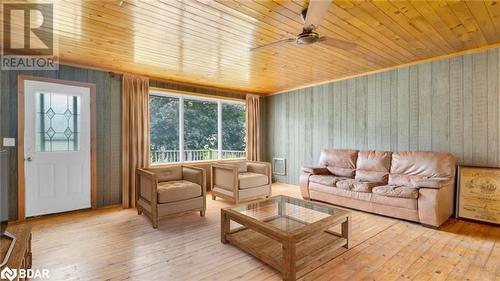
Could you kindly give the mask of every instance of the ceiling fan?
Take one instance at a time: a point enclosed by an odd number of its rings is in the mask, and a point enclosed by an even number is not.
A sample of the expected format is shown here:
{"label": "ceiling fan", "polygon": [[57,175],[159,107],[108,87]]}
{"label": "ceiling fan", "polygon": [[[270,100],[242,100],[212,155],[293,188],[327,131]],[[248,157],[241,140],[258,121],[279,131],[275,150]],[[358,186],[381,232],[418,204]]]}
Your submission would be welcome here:
{"label": "ceiling fan", "polygon": [[283,44],[306,45],[318,43],[325,44],[332,47],[348,50],[355,48],[357,44],[342,40],[323,36],[320,37],[316,30],[319,26],[327,12],[332,0],[310,0],[308,6],[302,10],[300,15],[302,20],[304,23],[302,32],[294,38],[289,38],[253,48],[250,51],[255,51],[275,47]]}

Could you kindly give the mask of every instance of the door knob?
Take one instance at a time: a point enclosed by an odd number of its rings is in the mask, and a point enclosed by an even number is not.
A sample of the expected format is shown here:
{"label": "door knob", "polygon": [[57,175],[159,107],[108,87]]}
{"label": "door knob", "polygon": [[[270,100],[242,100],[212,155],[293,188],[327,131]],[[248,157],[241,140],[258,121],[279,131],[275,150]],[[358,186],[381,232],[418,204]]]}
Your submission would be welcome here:
{"label": "door knob", "polygon": [[32,157],[28,157],[26,160],[29,162],[33,161],[32,160]]}

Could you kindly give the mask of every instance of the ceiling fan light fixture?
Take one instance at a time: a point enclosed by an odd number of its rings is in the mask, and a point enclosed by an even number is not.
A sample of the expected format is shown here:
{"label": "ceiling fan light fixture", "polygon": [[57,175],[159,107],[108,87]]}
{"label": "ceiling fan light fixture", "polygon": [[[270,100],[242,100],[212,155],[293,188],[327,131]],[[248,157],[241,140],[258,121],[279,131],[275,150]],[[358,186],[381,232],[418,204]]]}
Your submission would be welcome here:
{"label": "ceiling fan light fixture", "polygon": [[319,36],[317,32],[313,31],[304,31],[296,37],[296,43],[300,45],[307,45],[315,43],[318,40]]}
{"label": "ceiling fan light fixture", "polygon": [[250,49],[252,51],[260,50],[286,44],[290,44],[302,46],[311,45],[315,43],[321,43],[338,49],[349,50],[356,47],[356,44],[351,42],[336,38],[323,37],[319,37],[317,30],[324,18],[328,13],[332,0],[308,0],[307,7],[301,10],[300,15],[303,22],[302,32],[294,38],[289,38],[280,40]]}

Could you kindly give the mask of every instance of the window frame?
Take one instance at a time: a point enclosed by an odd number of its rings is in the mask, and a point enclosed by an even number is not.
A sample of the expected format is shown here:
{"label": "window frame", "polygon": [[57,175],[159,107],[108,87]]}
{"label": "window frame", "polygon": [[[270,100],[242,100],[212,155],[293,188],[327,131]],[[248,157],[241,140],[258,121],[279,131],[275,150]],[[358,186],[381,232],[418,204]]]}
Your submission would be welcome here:
{"label": "window frame", "polygon": [[[218,98],[194,94],[196,93],[188,93],[172,90],[165,90],[154,88],[149,88],[149,96],[155,96],[175,98],[179,98],[179,162],[173,162],[153,163],[149,158],[150,166],[179,164],[184,163],[196,163],[226,161],[243,160],[247,157],[226,159],[222,159],[222,104],[243,105],[245,106],[245,114],[246,112],[246,102],[243,100]],[[184,99],[199,101],[205,101],[217,103],[217,137],[218,144],[217,142],[218,159],[210,160],[200,160],[184,161],[184,154]],[[247,121],[245,117],[245,128],[247,125]],[[246,148],[246,132],[245,134],[245,146]]]}

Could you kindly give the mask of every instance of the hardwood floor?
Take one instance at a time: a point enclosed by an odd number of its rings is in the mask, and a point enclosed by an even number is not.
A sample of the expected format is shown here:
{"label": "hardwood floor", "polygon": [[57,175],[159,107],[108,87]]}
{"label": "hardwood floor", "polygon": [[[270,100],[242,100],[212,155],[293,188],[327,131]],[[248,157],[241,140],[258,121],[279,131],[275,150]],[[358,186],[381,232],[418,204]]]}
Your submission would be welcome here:
{"label": "hardwood floor", "polygon": [[[49,268],[51,280],[265,280],[280,280],[280,274],[235,247],[220,242],[220,207],[230,206],[228,202],[220,199],[213,202],[208,194],[208,210],[204,219],[196,212],[161,220],[158,230],[153,229],[145,216],[140,216],[132,209],[112,208],[45,217],[29,221],[33,228],[33,268]],[[417,224],[355,211],[353,215],[353,246],[350,250],[340,249],[331,255],[333,259],[319,268],[304,276],[304,280],[500,280],[500,227],[491,226],[450,219],[441,230],[430,229]],[[300,197],[299,190],[294,186],[274,184],[272,193]]]}

